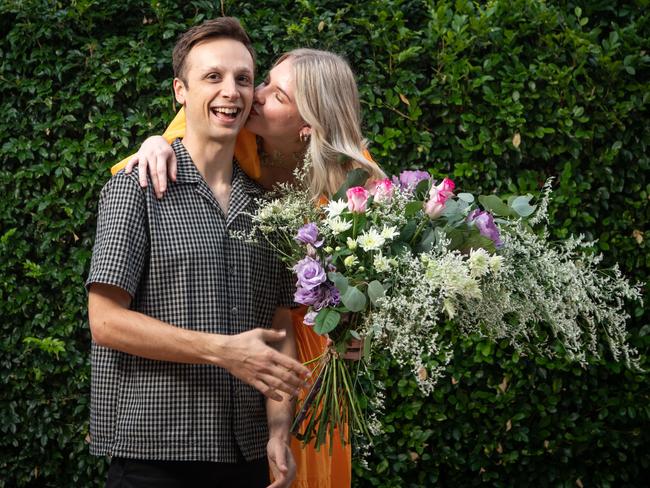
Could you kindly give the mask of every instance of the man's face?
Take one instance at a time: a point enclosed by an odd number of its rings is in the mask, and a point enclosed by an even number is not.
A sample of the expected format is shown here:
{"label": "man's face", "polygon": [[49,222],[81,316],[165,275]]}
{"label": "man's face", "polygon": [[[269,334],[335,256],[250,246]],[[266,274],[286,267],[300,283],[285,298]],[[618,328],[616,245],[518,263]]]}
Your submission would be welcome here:
{"label": "man's face", "polygon": [[194,46],[188,54],[185,63],[185,84],[177,78],[173,82],[177,101],[186,107],[187,130],[203,139],[221,142],[228,142],[234,139],[247,120],[253,99],[254,63],[251,55],[243,44],[235,40],[223,38],[204,41]]}

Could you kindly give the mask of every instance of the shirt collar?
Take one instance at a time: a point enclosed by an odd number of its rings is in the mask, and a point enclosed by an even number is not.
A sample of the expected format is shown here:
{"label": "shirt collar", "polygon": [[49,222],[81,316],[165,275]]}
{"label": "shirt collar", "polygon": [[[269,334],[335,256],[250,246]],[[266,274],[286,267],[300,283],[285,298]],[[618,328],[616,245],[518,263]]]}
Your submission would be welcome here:
{"label": "shirt collar", "polygon": [[[179,137],[172,143],[172,147],[176,155],[177,161],[177,174],[176,183],[183,184],[199,183],[203,178],[194,163],[189,153]],[[264,192],[262,187],[248,177],[240,167],[236,159],[233,159],[233,169],[232,184],[233,190],[240,189],[252,197],[261,196]]]}

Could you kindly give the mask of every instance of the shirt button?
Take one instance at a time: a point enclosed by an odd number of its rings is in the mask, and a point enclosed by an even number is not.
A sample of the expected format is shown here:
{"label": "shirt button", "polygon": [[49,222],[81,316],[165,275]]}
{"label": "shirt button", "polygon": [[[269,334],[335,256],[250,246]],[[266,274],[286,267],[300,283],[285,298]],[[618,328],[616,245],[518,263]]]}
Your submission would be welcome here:
{"label": "shirt button", "polygon": [[231,313],[233,316],[237,316],[238,312],[238,308],[236,307],[232,307],[231,309]]}
{"label": "shirt button", "polygon": [[235,274],[235,267],[233,266],[229,266],[229,273],[234,276]]}

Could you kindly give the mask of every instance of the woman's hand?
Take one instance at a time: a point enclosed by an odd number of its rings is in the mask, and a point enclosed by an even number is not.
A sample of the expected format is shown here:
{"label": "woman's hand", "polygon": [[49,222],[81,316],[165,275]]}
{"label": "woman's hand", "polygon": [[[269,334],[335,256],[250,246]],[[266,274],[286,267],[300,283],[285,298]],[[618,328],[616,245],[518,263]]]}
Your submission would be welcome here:
{"label": "woman's hand", "polygon": [[161,136],[151,136],[145,140],[137,152],[128,162],[125,168],[125,173],[130,173],[137,163],[139,171],[139,182],[142,187],[147,187],[147,170],[148,170],[152,181],[157,198],[162,198],[167,188],[167,177],[172,181],[176,181],[177,163],[175,153],[166,140]]}

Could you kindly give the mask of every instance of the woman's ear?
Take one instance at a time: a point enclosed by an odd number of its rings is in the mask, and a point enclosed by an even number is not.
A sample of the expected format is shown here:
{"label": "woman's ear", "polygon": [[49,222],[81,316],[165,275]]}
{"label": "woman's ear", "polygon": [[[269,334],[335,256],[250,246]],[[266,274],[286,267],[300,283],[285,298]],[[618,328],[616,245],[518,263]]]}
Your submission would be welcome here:
{"label": "woman's ear", "polygon": [[305,125],[300,129],[299,133],[299,137],[302,142],[307,142],[309,139],[311,135],[312,130],[310,126],[309,125]]}

